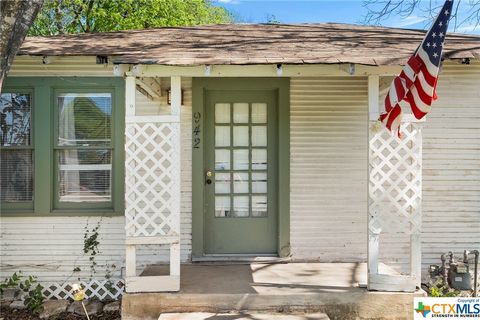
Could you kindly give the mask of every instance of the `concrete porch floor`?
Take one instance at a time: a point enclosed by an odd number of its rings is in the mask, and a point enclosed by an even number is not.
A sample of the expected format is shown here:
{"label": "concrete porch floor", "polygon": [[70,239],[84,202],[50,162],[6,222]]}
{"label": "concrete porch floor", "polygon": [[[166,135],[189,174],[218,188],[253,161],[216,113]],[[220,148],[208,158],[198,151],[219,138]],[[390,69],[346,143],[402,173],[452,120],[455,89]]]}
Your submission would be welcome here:
{"label": "concrete porch floor", "polygon": [[[176,293],[151,293],[125,294],[122,303],[122,319],[157,319],[161,313],[178,312],[215,312],[248,311],[301,312],[325,312],[332,320],[343,319],[410,319],[413,314],[413,296],[425,294],[421,291],[413,294],[405,293],[370,292],[363,287],[367,281],[367,268],[365,263],[261,263],[231,264],[225,263],[198,263],[181,265],[181,291]],[[146,267],[141,276],[166,275],[169,267],[164,265]],[[395,274],[394,270],[385,265],[380,265],[380,273]]]}

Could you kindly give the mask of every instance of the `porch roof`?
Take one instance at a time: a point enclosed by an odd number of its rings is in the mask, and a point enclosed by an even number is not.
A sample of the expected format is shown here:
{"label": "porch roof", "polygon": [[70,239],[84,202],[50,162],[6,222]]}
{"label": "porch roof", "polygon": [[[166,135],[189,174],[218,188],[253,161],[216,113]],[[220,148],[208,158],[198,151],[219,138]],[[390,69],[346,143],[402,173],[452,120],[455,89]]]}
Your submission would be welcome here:
{"label": "porch roof", "polygon": [[[369,65],[399,65],[404,63],[421,42],[425,31],[419,30],[327,23],[321,24],[230,24],[187,27],[169,27],[154,29],[46,37],[27,37],[18,55],[67,56],[111,56],[114,63],[137,64],[156,64],[178,66],[185,66],[209,64],[216,65],[289,64],[318,64],[355,63]],[[445,57],[454,59],[471,58],[480,59],[480,36],[449,33],[446,40]]]}

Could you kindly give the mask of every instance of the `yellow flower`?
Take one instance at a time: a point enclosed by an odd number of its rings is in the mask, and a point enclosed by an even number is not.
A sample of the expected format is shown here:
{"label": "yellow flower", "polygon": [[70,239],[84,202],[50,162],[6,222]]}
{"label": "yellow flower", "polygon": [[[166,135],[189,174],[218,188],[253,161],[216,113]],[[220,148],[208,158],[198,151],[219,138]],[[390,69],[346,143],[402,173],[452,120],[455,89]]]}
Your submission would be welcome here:
{"label": "yellow flower", "polygon": [[72,286],[72,290],[74,295],[73,296],[75,301],[83,301],[86,297],[86,296],[85,292],[80,284],[73,284]]}
{"label": "yellow flower", "polygon": [[86,297],[85,292],[84,290],[79,290],[79,291],[75,293],[73,297],[75,301],[83,301],[85,298]]}

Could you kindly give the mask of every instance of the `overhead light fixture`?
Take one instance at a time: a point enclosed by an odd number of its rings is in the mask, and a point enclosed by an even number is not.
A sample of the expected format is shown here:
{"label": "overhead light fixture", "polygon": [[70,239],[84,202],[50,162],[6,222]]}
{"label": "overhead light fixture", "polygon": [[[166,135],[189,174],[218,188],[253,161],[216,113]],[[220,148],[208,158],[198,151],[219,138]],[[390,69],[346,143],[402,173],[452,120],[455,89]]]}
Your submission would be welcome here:
{"label": "overhead light fixture", "polygon": [[276,70],[277,76],[282,76],[283,72],[283,68],[282,64],[277,64],[276,66]]}
{"label": "overhead light fixture", "polygon": [[211,75],[211,71],[212,67],[211,65],[205,65],[205,69],[204,72],[205,76],[209,76]]}
{"label": "overhead light fixture", "polygon": [[351,75],[355,75],[356,70],[355,65],[354,63],[350,63],[349,66],[348,73]]}

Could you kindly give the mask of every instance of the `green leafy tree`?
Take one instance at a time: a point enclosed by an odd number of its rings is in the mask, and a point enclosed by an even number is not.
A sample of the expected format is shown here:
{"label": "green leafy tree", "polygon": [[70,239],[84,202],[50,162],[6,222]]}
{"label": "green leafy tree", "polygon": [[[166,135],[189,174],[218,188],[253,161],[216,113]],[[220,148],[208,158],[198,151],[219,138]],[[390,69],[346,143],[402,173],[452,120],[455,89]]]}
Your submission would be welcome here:
{"label": "green leafy tree", "polygon": [[50,35],[99,32],[123,30],[154,28],[168,26],[186,26],[232,22],[232,16],[226,9],[212,5],[211,0],[45,0],[44,6],[38,16],[30,30],[29,35]]}
{"label": "green leafy tree", "polygon": [[25,38],[29,29],[42,6],[43,0],[22,0],[14,1],[0,0],[0,93],[4,78],[6,77],[14,58]]}

